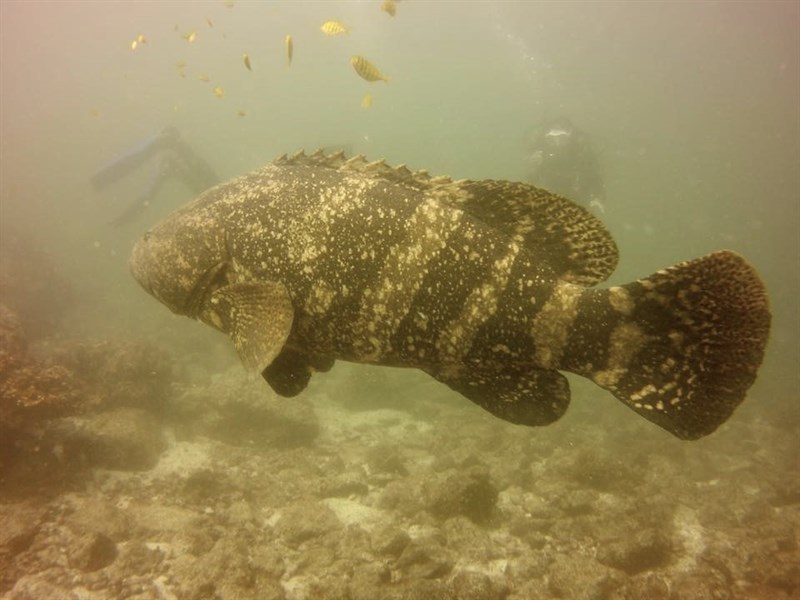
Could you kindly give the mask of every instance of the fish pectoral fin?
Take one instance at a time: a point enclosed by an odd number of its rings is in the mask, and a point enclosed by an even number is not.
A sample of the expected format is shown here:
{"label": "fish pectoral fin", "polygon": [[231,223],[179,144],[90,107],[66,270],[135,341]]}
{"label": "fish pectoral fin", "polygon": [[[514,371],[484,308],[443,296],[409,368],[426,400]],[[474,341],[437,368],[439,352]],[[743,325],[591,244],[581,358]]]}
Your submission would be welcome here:
{"label": "fish pectoral fin", "polygon": [[315,355],[309,355],[292,348],[285,347],[262,372],[262,376],[277,394],[284,397],[292,397],[303,391],[309,383],[312,374],[316,371],[328,371],[334,362],[332,358]]}
{"label": "fish pectoral fin", "polygon": [[213,292],[210,297],[207,311],[216,316],[222,330],[229,335],[241,360],[248,370],[263,372],[279,354],[284,346],[291,330],[294,311],[288,292],[283,284],[272,282],[244,282],[224,286]]}
{"label": "fish pectoral fin", "polygon": [[550,424],[560,418],[566,410],[570,400],[569,384],[566,378],[556,371],[539,369],[513,370],[504,369],[492,370],[476,370],[474,365],[464,365],[453,369],[447,368],[431,373],[433,377],[469,399],[494,415],[511,423],[532,426],[542,426]]}

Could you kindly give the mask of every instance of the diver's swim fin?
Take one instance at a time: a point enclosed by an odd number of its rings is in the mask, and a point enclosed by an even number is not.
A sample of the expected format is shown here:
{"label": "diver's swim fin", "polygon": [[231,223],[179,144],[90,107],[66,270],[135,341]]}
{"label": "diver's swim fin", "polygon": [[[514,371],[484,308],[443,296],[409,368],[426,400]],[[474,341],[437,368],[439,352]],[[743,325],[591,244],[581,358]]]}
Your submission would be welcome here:
{"label": "diver's swim fin", "polygon": [[145,210],[166,180],[168,171],[166,167],[162,164],[157,169],[150,179],[147,189],[132,202],[127,207],[124,211],[108,223],[113,226],[121,226],[127,224]]}
{"label": "diver's swim fin", "polygon": [[91,178],[91,183],[95,189],[100,189],[120,179],[142,164],[151,156],[167,141],[177,136],[172,128],[165,128],[147,137],[137,145],[96,172]]}

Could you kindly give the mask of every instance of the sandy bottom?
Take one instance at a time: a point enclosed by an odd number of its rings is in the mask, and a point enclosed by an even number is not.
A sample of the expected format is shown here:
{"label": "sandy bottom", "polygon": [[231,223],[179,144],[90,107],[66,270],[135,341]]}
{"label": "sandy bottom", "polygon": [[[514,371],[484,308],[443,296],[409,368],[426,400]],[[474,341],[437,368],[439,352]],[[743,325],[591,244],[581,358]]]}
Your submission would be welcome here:
{"label": "sandy bottom", "polygon": [[[391,374],[365,388],[358,371],[332,384],[318,383],[304,396],[279,401],[299,412],[278,427],[285,435],[261,439],[234,397],[214,407],[216,417],[186,421],[187,404],[195,417],[208,409],[196,387],[157,420],[164,443],[152,468],[112,469],[83,464],[78,476],[32,493],[3,492],[0,510],[0,594],[7,599],[157,599],[373,599],[382,598],[545,599],[549,598],[624,599],[800,599],[800,489],[797,429],[759,419],[753,406],[743,406],[731,421],[706,440],[678,442],[599,392],[582,390],[566,417],[552,426],[536,430],[508,425],[430,383]],[[222,374],[208,394],[243,385],[239,371]],[[291,433],[299,420],[316,422],[315,429]],[[68,451],[62,468],[72,469]],[[358,393],[359,403],[345,401]]]}

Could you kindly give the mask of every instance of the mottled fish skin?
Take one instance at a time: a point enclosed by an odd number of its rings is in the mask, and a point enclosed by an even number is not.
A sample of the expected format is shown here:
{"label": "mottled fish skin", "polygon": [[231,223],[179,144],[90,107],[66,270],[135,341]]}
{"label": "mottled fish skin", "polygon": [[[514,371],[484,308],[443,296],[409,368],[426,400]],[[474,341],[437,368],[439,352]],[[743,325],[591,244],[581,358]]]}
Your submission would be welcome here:
{"label": "mottled fish skin", "polygon": [[301,392],[314,370],[328,370],[335,360],[420,368],[501,418],[526,425],[543,425],[560,418],[569,403],[569,388],[559,369],[582,374],[616,395],[632,409],[681,438],[693,439],[711,432],[731,414],[756,376],[770,327],[766,293],[754,270],[738,255],[723,251],[673,267],[628,285],[602,289],[588,288],[606,278],[617,264],[617,249],[607,231],[591,214],[567,200],[522,183],[491,181],[455,181],[355,157],[317,154],[279,158],[270,165],[211,189],[158,225],[134,249],[130,268],[144,288],[174,311],[198,319],[230,335],[245,364],[260,371],[276,392],[288,396]]}
{"label": "mottled fish skin", "polygon": [[[271,166],[230,184],[216,205],[226,224],[228,258],[234,277],[226,281],[280,281],[287,287],[296,311],[293,342],[298,346],[350,361],[420,367],[461,363],[472,347],[471,338],[485,329],[530,330],[537,306],[530,298],[549,296],[555,274],[522,251],[520,243],[502,236],[461,210],[450,208],[418,191],[360,176],[302,165],[298,166]],[[532,337],[523,335],[511,356],[528,365],[534,352]],[[254,199],[275,198],[268,207]],[[500,350],[506,363],[510,356]]]}

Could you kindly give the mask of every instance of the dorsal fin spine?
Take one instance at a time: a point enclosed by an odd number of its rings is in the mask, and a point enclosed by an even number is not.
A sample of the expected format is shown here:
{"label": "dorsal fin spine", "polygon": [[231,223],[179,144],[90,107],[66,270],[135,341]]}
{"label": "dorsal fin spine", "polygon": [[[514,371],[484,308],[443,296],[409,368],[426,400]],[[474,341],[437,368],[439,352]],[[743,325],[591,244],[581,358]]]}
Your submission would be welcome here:
{"label": "dorsal fin spine", "polygon": [[424,169],[413,172],[404,164],[391,168],[384,160],[368,161],[362,154],[347,159],[342,151],[326,155],[319,150],[307,156],[302,150],[288,158],[285,154],[273,161],[276,166],[306,166],[331,169],[349,173],[359,173],[368,178],[388,182],[425,194],[439,202],[464,211],[505,233],[511,238],[521,242],[539,259],[550,266],[559,279],[581,285],[593,285],[607,277],[613,270],[618,259],[618,252],[613,240],[601,223],[586,210],[566,199],[528,184],[498,180],[473,181],[466,179],[453,180],[445,176],[432,176]]}

